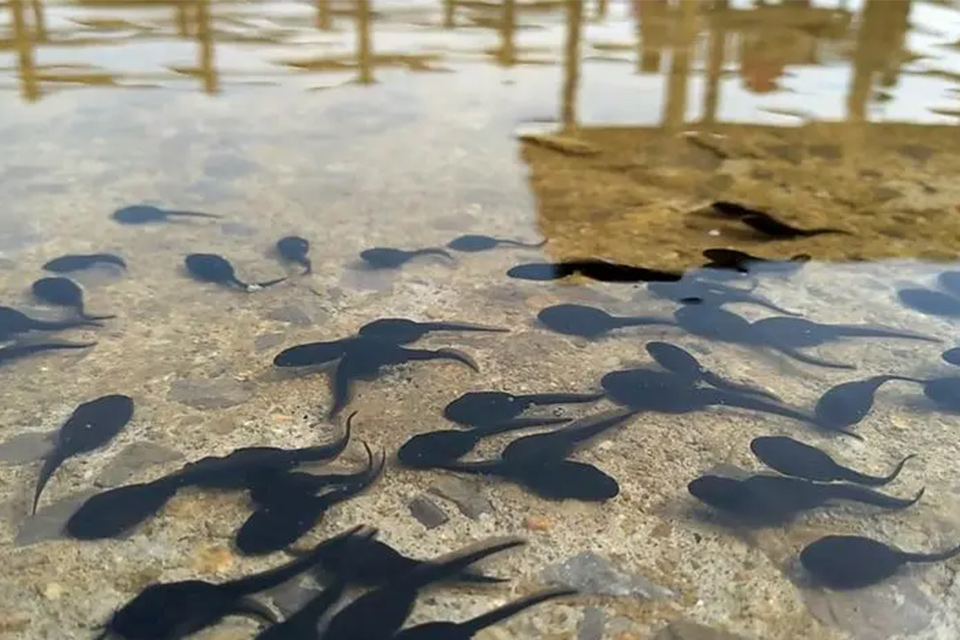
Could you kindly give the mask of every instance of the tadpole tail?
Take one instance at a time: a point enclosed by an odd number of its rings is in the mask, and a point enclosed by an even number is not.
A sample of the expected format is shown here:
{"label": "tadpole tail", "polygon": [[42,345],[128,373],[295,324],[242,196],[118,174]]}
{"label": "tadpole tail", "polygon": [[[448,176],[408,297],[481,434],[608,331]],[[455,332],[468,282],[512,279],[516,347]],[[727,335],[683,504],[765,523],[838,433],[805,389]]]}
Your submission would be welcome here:
{"label": "tadpole tail", "polygon": [[296,460],[301,463],[306,462],[319,462],[336,458],[345,450],[350,440],[352,431],[352,421],[358,411],[354,411],[347,418],[344,434],[341,438],[329,444],[311,447],[305,451],[300,451],[295,454]]}
{"label": "tadpole tail", "polygon": [[229,611],[228,615],[234,615],[248,617],[267,623],[269,625],[277,624],[281,621],[272,610],[264,604],[254,598],[248,597],[242,597],[236,601]]}
{"label": "tadpole tail", "polygon": [[283,367],[315,366],[334,361],[343,356],[346,346],[351,342],[350,338],[331,341],[307,343],[287,348],[276,355],[273,360],[274,366]]}
{"label": "tadpole tail", "polygon": [[842,229],[836,228],[817,228],[805,230],[801,230],[800,234],[807,237],[829,234],[854,235],[852,232]]}
{"label": "tadpole tail", "polygon": [[894,480],[899,475],[907,461],[916,457],[916,454],[910,454],[902,459],[895,467],[893,471],[887,476],[873,476],[865,474],[849,469],[844,470],[842,479],[858,484],[869,486],[882,486],[887,484]]}
{"label": "tadpole tail", "polygon": [[34,320],[31,325],[31,330],[44,331],[57,331],[87,326],[94,327],[102,327],[103,325],[98,321],[94,319],[81,319],[74,321],[46,321]]}
{"label": "tadpole tail", "polygon": [[114,319],[118,316],[114,315],[101,315],[97,316],[89,315],[81,309],[79,313],[79,317],[83,322],[82,324],[89,326],[100,326],[99,321]]}
{"label": "tadpole tail", "polygon": [[93,342],[91,343],[46,343],[40,344],[14,345],[0,348],[0,363],[27,356],[36,353],[52,350],[69,350],[84,349],[94,346],[98,343]]}
{"label": "tadpole tail", "polygon": [[817,366],[828,368],[852,370],[856,368],[854,365],[827,361],[813,357],[786,346],[776,345],[768,345],[785,355],[798,361]]}
{"label": "tadpole tail", "polygon": [[497,244],[500,244],[525,248],[540,248],[546,245],[548,241],[545,239],[537,243],[527,243],[520,241],[509,239],[497,239]]}
{"label": "tadpole tail", "polygon": [[868,337],[889,338],[913,340],[935,343],[939,343],[943,340],[915,332],[904,331],[875,327],[860,327],[853,325],[840,325],[833,327],[839,335],[847,337]]}
{"label": "tadpole tail", "polygon": [[417,587],[450,577],[455,577],[471,565],[482,559],[505,550],[527,544],[524,540],[514,537],[501,537],[467,547],[421,564],[398,579],[393,585],[399,588],[409,587]]}
{"label": "tadpole tail", "polygon": [[456,349],[448,348],[442,348],[435,351],[428,350],[410,349],[405,352],[410,360],[450,360],[462,363],[476,372],[480,371],[477,363],[472,357],[465,353]]}
{"label": "tadpole tail", "polygon": [[235,278],[233,281],[236,284],[246,292],[251,292],[261,290],[283,282],[289,279],[289,276],[286,276],[274,279],[257,283],[247,283]]}
{"label": "tadpole tail", "polygon": [[480,437],[486,437],[517,430],[535,427],[566,423],[570,421],[570,418],[552,416],[532,417],[517,418],[497,423],[476,425],[466,425],[472,427],[464,433],[473,433]]}
{"label": "tadpole tail", "polygon": [[195,217],[217,219],[222,219],[223,215],[201,212],[174,210],[165,210],[165,214],[168,216]]}
{"label": "tadpole tail", "polygon": [[455,579],[460,582],[471,584],[503,584],[511,581],[511,579],[491,576],[468,569],[457,575]]}
{"label": "tadpole tail", "polygon": [[571,433],[573,441],[577,443],[592,439],[607,430],[619,425],[641,412],[634,409],[615,409],[579,419],[562,428],[561,431]]}
{"label": "tadpole tail", "polygon": [[816,424],[812,417],[800,411],[787,406],[765,401],[759,398],[734,394],[719,391],[713,394],[704,394],[711,404],[715,405],[748,409],[766,413],[770,413],[793,419],[810,424]]}
{"label": "tadpole tail", "polygon": [[331,384],[332,403],[328,413],[328,418],[336,417],[349,403],[352,395],[352,387],[353,381],[344,357],[338,364],[330,380]]}
{"label": "tadpole tail", "polygon": [[800,313],[791,311],[784,308],[765,298],[757,296],[744,296],[743,299],[729,301],[731,302],[739,302],[745,304],[752,304],[763,307],[781,314],[796,317],[803,315]]}
{"label": "tadpole tail", "polygon": [[483,629],[515,615],[527,609],[549,600],[565,596],[576,595],[577,590],[566,588],[554,588],[556,589],[545,590],[507,604],[480,615],[458,625],[463,631],[471,637]]}
{"label": "tadpole tail", "polygon": [[339,544],[354,536],[358,536],[369,539],[375,537],[377,529],[364,525],[358,525],[338,535],[321,542],[309,552],[281,566],[253,575],[224,583],[220,586],[239,597],[263,591],[283,583],[311,568],[323,559],[328,553],[337,553]]}
{"label": "tadpole tail", "polygon": [[960,545],[951,549],[936,553],[921,553],[901,552],[900,557],[907,562],[911,562],[926,563],[947,560],[960,555]]}
{"label": "tadpole tail", "polygon": [[704,382],[717,389],[762,397],[778,402],[782,401],[779,397],[771,392],[746,384],[738,383],[724,379],[717,374],[708,370],[704,369],[700,372]]}
{"label": "tadpole tail", "polygon": [[59,449],[54,449],[48,456],[44,458],[44,462],[39,474],[32,506],[31,514],[35,516],[41,494],[48,481],[57,468],[61,465],[66,458]]}
{"label": "tadpole tail", "polygon": [[500,461],[494,460],[487,460],[489,461],[457,462],[436,463],[431,465],[431,468],[478,475],[502,475],[502,465]]}
{"label": "tadpole tail", "polygon": [[860,486],[848,484],[827,485],[830,498],[835,499],[853,501],[888,509],[898,510],[907,508],[918,502],[926,492],[924,487],[912,498],[899,498],[880,493]]}
{"label": "tadpole tail", "polygon": [[428,255],[433,255],[440,256],[452,261],[456,260],[449,252],[442,248],[436,247],[427,247],[410,251],[409,254],[413,256]]}
{"label": "tadpole tail", "polygon": [[492,332],[505,333],[510,331],[510,329],[469,323],[441,322],[425,322],[419,324],[428,331],[453,331],[476,332]]}
{"label": "tadpole tail", "polygon": [[571,404],[586,403],[598,401],[604,397],[605,393],[542,393],[538,394],[525,394],[518,397],[534,405],[565,404]]}
{"label": "tadpole tail", "polygon": [[641,316],[619,317],[611,316],[611,322],[612,328],[622,328],[642,326],[673,326],[676,324],[674,321],[663,318]]}

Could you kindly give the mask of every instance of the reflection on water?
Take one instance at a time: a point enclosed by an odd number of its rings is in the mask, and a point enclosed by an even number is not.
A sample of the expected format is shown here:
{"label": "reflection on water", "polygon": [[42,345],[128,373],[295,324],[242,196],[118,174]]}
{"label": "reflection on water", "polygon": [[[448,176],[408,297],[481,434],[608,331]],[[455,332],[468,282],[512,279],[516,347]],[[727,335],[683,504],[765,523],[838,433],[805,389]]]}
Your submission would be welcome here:
{"label": "reflection on water", "polygon": [[[880,90],[896,87],[900,73],[922,74],[935,68],[913,62],[928,61],[938,13],[919,5],[914,18],[933,32],[918,33],[911,51],[906,40],[910,0],[817,3],[801,0],[751,7],[749,2],[678,0],[589,3],[563,0],[482,2],[450,0],[410,3],[316,0],[312,4],[276,2],[266,11],[258,5],[225,1],[85,2],[11,0],[3,10],[10,33],[2,48],[10,51],[21,95],[30,101],[74,83],[126,86],[175,82],[180,75],[195,78],[204,92],[217,93],[223,82],[250,80],[281,82],[297,70],[342,76],[347,69],[357,69],[352,79],[362,83],[374,82],[377,69],[400,66],[411,71],[438,71],[485,54],[504,67],[530,64],[563,65],[570,83],[576,85],[580,61],[632,62],[640,74],[665,74],[665,121],[685,120],[690,79],[703,77],[702,120],[717,119],[718,85],[732,74],[739,76],[741,89],[757,95],[795,91],[791,77],[802,83],[819,66],[839,80],[843,74],[831,72],[839,61],[849,61],[848,117],[862,118],[868,102],[893,99]],[[156,43],[194,43],[194,66],[160,61],[159,69],[151,65]],[[497,32],[496,45],[475,49],[479,32]],[[386,52],[398,49],[416,49],[418,39],[430,53]],[[565,44],[560,52],[551,44],[562,31]],[[567,90],[563,113],[569,112],[574,93]],[[309,49],[326,52],[319,56],[301,57]],[[817,116],[817,105],[806,104],[804,111]],[[284,51],[297,51],[297,59],[285,60]]]}
{"label": "reflection on water", "polygon": [[[476,620],[444,631],[454,637],[495,624],[488,637],[954,640],[958,635],[956,432],[960,383],[955,335],[960,303],[957,134],[960,12],[952,3],[902,0],[335,0],[256,2],[233,0],[9,0],[0,6],[0,181],[6,193],[0,222],[0,562],[10,569],[0,591],[0,637],[87,639],[99,624],[127,638],[168,638],[216,624],[197,638],[316,637],[317,622],[346,585],[368,593],[336,614],[323,637],[430,638],[429,629],[394,635],[416,601],[411,620]],[[481,539],[518,533],[529,544],[490,570],[422,563]],[[510,540],[480,545],[477,558],[519,544]]]}

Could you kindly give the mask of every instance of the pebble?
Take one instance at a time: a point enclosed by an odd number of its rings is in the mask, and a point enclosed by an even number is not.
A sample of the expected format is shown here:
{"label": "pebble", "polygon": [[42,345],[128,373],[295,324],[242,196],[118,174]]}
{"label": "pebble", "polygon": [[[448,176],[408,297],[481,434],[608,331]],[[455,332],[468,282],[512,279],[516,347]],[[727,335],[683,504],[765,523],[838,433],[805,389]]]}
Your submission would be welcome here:
{"label": "pebble", "polygon": [[53,449],[52,432],[31,432],[18,435],[5,442],[0,444],[0,462],[12,465],[31,463],[42,459]]}
{"label": "pebble", "polygon": [[671,622],[654,636],[652,640],[748,640],[743,636],[735,634],[682,619]]}
{"label": "pebble", "polygon": [[560,563],[548,567],[541,573],[543,581],[550,584],[556,584],[576,589],[582,594],[618,596],[620,597],[635,596],[648,599],[655,599],[671,597],[675,594],[668,589],[654,584],[646,577],[640,574],[629,574],[616,567],[608,560],[590,551],[584,551],[573,556]]}
{"label": "pebble", "polygon": [[155,443],[141,441],[132,443],[126,447],[109,462],[94,481],[95,485],[102,487],[114,487],[120,485],[146,467],[180,460],[184,457],[180,452]]}
{"label": "pebble", "polygon": [[421,494],[413,499],[408,506],[412,515],[416,519],[428,529],[433,529],[446,523],[449,519],[447,515],[435,502],[425,495]]}
{"label": "pebble", "polygon": [[543,517],[530,516],[525,519],[525,526],[528,530],[535,531],[549,531],[551,524],[549,520]]}
{"label": "pebble", "polygon": [[67,521],[82,503],[98,492],[94,490],[85,490],[62,499],[39,509],[36,514],[28,517],[22,521],[14,540],[14,545],[20,547],[35,544],[40,542],[59,539],[64,537],[63,529]]}
{"label": "pebble", "polygon": [[212,380],[178,380],[173,383],[167,395],[167,399],[176,402],[201,410],[221,409],[243,404],[249,400],[253,391],[252,385],[244,384],[229,378],[221,378]]}
{"label": "pebble", "polygon": [[433,486],[428,489],[429,492],[455,503],[462,514],[474,520],[478,519],[483,513],[494,513],[493,506],[481,491],[479,485],[470,482],[459,478],[452,477],[440,480]]}
{"label": "pebble", "polygon": [[843,592],[808,589],[802,590],[803,598],[812,614],[825,625],[842,629],[856,640],[885,640],[892,637],[913,636],[930,627],[940,607],[927,596],[911,578],[904,577],[897,580],[854,591]]}
{"label": "pebble", "polygon": [[59,583],[53,582],[46,585],[45,586],[42,593],[45,598],[49,600],[58,600],[64,594],[64,588]]}
{"label": "pebble", "polygon": [[589,607],[584,610],[584,614],[577,631],[577,640],[603,640],[606,621],[606,613],[602,608],[596,607]]}
{"label": "pebble", "polygon": [[300,306],[293,304],[288,304],[269,311],[265,316],[267,319],[291,324],[299,326],[308,326],[313,325],[314,321],[310,314]]}

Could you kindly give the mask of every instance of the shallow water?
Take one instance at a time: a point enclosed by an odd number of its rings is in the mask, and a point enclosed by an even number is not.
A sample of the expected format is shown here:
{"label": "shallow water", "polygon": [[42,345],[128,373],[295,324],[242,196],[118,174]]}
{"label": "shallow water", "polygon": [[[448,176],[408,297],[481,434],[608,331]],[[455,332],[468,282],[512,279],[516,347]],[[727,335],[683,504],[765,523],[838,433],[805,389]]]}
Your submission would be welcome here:
{"label": "shallow water", "polygon": [[[413,434],[455,427],[442,408],[466,391],[594,393],[608,371],[655,366],[643,346],[654,339],[682,346],[718,375],[772,391],[790,406],[810,413],[827,388],[886,373],[925,378],[959,375],[939,354],[953,345],[960,304],[943,292],[933,313],[902,305],[897,291],[918,287],[944,292],[935,275],[958,266],[960,188],[956,187],[960,12],[952,3],[891,0],[800,2],[597,1],[83,2],[13,0],[1,9],[0,177],[6,195],[0,217],[1,302],[43,319],[68,318],[69,311],[42,304],[29,293],[47,261],[64,254],[116,253],[129,265],[69,274],[84,287],[87,313],[118,316],[101,326],[26,337],[97,344],[3,363],[0,433],[0,638],[87,638],[116,609],[153,581],[226,580],[281,563],[286,555],[244,558],[232,547],[235,533],[251,512],[243,493],[183,490],[157,514],[120,539],[79,542],[58,536],[65,520],[94,491],[157,479],[194,460],[248,446],[301,447],[335,439],[355,410],[353,440],[335,467],[356,469],[367,461],[360,442],[388,455],[387,471],[367,492],[336,506],[296,546],[303,548],[362,522],[379,527],[380,539],[417,558],[437,556],[487,537],[520,534],[529,545],[483,566],[511,581],[491,588],[444,586],[422,596],[412,620],[465,619],[554,582],[573,582],[585,592],[528,611],[477,635],[482,638],[695,638],[954,639],[960,632],[958,560],[908,567],[880,585],[844,594],[814,586],[795,560],[802,547],[827,534],[861,534],[914,552],[947,549],[960,542],[957,416],[907,381],[885,384],[853,440],[787,418],[728,406],[688,412],[644,411],[572,454],[617,479],[620,494],[601,503],[545,500],[512,483],[444,471],[403,469],[392,457]],[[796,361],[775,348],[658,325],[624,328],[595,339],[557,334],[535,320],[542,308],[565,303],[595,306],[614,315],[671,319],[681,304],[653,295],[643,283],[598,283],[578,275],[556,282],[518,281],[505,272],[522,263],[594,257],[661,270],[693,270],[706,262],[702,250],[729,247],[773,260],[807,253],[813,259],[788,275],[727,280],[811,321],[909,330],[941,341],[859,338],[798,350],[857,369],[829,369]],[[702,473],[761,472],[748,443],[760,435],[790,435],[863,472],[883,476],[905,454],[919,454],[883,492],[902,497],[927,488],[920,504],[894,513],[845,503],[805,513],[788,524],[752,530],[698,504],[686,485]],[[274,355],[299,343],[340,339],[382,317],[484,324],[510,333],[431,333],[410,348],[456,348],[476,361],[479,373],[456,361],[411,362],[356,383],[349,407],[330,420],[329,372],[274,368]],[[109,445],[67,460],[46,484],[36,517],[28,515],[46,441],[80,403],[116,392],[135,399],[135,417]],[[438,248],[463,233],[547,244],[419,257],[397,269],[370,270],[358,256],[367,247]],[[709,208],[714,200],[741,203],[801,228],[836,227],[848,233],[773,240]],[[222,253],[247,283],[291,275],[285,283],[248,293],[191,279],[182,264],[189,253]],[[138,226],[117,224],[110,214],[133,203],[219,215]],[[277,260],[273,243],[293,233],[311,242],[312,275]],[[536,416],[583,417],[617,408],[607,401],[531,409]],[[230,617],[197,638],[253,638],[254,622]],[[485,439],[468,459],[494,459],[515,432]],[[281,610],[311,594],[296,583],[269,595]],[[780,314],[738,302],[724,308],[752,321]]]}

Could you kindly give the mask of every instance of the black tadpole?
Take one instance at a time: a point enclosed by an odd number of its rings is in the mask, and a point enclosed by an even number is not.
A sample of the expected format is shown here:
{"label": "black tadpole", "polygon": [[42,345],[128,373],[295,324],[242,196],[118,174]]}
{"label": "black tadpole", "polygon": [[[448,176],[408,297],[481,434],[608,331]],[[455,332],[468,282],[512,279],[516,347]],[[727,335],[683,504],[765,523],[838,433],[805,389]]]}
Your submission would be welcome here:
{"label": "black tadpole", "polygon": [[112,215],[113,220],[121,224],[135,225],[166,221],[167,219],[176,217],[220,219],[222,216],[214,214],[190,211],[168,210],[150,205],[132,205],[116,210]]}
{"label": "black tadpole", "polygon": [[387,247],[374,247],[360,252],[360,258],[373,269],[389,269],[398,268],[414,258],[422,256],[439,256],[453,261],[453,256],[443,248],[432,247],[410,250],[405,250]]}
{"label": "black tadpole", "polygon": [[312,263],[308,255],[310,247],[309,242],[304,238],[297,236],[289,236],[279,239],[275,246],[277,252],[280,257],[286,261],[294,263],[304,267],[303,275],[311,274],[312,270]]}
{"label": "black tadpole", "polygon": [[524,248],[540,248],[546,244],[546,240],[536,243],[526,243],[519,241],[507,239],[500,239],[485,235],[469,234],[460,236],[447,243],[446,247],[454,250],[468,253],[486,251],[502,245]]}
{"label": "black tadpole", "polygon": [[93,316],[87,315],[84,309],[84,300],[82,288],[73,281],[64,277],[46,277],[34,282],[32,286],[32,293],[39,300],[48,304],[73,309],[80,319],[93,321],[111,319],[117,317],[113,315]]}
{"label": "black tadpole", "polygon": [[896,479],[907,461],[915,457],[913,453],[900,460],[891,473],[886,476],[870,476],[841,465],[835,461],[826,452],[788,437],[776,436],[756,437],[750,444],[751,451],[761,462],[782,474],[819,482],[846,481],[869,486],[882,486]]}
{"label": "black tadpole", "polygon": [[815,541],[803,549],[799,557],[801,564],[816,582],[831,589],[848,590],[863,588],[880,582],[896,574],[903,565],[909,563],[931,563],[950,559],[960,554],[960,546],[938,553],[910,553],[868,538],[855,536],[828,535]]}
{"label": "black tadpole", "polygon": [[127,266],[124,260],[120,256],[113,254],[101,253],[99,254],[75,254],[61,256],[51,260],[43,265],[43,269],[49,271],[57,273],[66,273],[83,270],[101,264],[112,265],[125,270]]}
{"label": "black tadpole", "polygon": [[185,267],[191,275],[198,280],[229,287],[235,287],[248,292],[266,288],[285,281],[287,277],[279,278],[255,284],[247,283],[238,279],[231,263],[221,256],[215,254],[195,253],[185,257]]}

